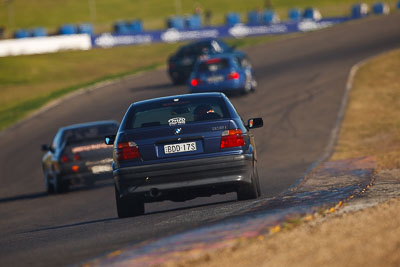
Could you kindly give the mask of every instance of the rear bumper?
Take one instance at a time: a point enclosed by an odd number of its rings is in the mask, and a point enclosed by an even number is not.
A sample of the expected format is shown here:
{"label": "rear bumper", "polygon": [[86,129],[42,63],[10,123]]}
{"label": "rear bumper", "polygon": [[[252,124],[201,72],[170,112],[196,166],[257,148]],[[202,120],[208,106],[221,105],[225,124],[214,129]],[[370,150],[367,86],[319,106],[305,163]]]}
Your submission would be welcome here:
{"label": "rear bumper", "polygon": [[81,173],[66,174],[62,175],[61,174],[62,180],[67,181],[67,180],[71,182],[71,184],[94,183],[93,182],[105,180],[113,181],[112,180],[113,175],[112,172],[106,172],[95,174],[91,172],[83,172]]}
{"label": "rear bumper", "polygon": [[[235,190],[236,185],[251,184],[251,180],[253,169],[253,154],[244,154],[192,160],[135,167],[131,167],[114,170],[114,178],[117,186],[120,192],[123,196],[133,194],[147,196],[151,190],[156,190],[160,192],[179,189],[180,190],[191,190],[196,188],[209,189],[212,191],[215,187],[219,190],[230,192]],[[223,189],[223,185],[233,185]]]}

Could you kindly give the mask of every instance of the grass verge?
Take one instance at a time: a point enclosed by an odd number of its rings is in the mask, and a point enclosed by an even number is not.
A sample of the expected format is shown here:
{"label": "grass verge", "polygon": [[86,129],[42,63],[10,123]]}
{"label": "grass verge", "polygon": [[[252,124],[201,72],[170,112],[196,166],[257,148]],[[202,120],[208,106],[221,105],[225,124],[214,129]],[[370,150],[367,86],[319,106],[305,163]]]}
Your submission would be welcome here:
{"label": "grass verge", "polygon": [[[0,130],[4,129],[50,101],[80,88],[89,86],[99,82],[113,79],[143,71],[154,69],[165,64],[167,56],[177,49],[181,44],[161,44],[152,45],[119,47],[108,49],[95,49],[87,51],[74,51],[52,54],[2,58],[0,62]],[[286,38],[283,36],[263,36],[243,39],[228,40],[229,44],[242,47],[263,43],[279,38]]]}
{"label": "grass verge", "polygon": [[376,156],[378,161],[378,169],[387,169],[400,168],[400,79],[399,75],[400,71],[400,50],[395,50],[372,59],[366,64],[362,66],[356,74],[347,109],[336,148],[331,160],[335,160],[359,157],[369,155]]}
{"label": "grass verge", "polygon": [[129,72],[115,74],[113,75],[107,75],[95,80],[77,85],[72,86],[49,92],[45,94],[22,101],[13,105],[9,105],[6,109],[1,109],[0,118],[0,129],[12,124],[21,119],[27,114],[33,111],[38,109],[46,104],[52,100],[57,99],[67,94],[82,88],[88,87],[101,82],[118,78],[144,71],[152,70],[158,67],[158,64],[153,64],[147,66],[141,67]]}

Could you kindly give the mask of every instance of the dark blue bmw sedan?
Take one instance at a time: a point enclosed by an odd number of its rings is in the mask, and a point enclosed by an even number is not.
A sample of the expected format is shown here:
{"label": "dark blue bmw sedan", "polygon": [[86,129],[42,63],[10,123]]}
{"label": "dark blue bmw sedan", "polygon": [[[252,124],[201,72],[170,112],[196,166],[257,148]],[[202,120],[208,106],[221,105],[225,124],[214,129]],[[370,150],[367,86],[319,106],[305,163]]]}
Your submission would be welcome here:
{"label": "dark blue bmw sedan", "polygon": [[255,91],[257,84],[252,66],[248,58],[242,53],[235,52],[226,54],[214,55],[202,60],[199,60],[196,64],[188,82],[189,89],[191,93],[212,92],[220,92],[231,93],[238,92],[244,94]]}
{"label": "dark blue bmw sedan", "polygon": [[257,168],[257,161],[254,138],[248,130],[263,126],[262,118],[250,119],[247,124],[244,123],[227,97],[222,93],[203,93],[197,94],[180,95],[147,100],[133,103],[128,109],[121,123],[117,135],[107,136],[105,140],[107,144],[114,144],[113,159],[113,172],[115,183],[115,192],[118,216],[122,218],[144,214],[144,203],[168,200],[177,201],[185,201],[197,197],[236,192],[239,200],[254,199],[260,195],[260,189]]}

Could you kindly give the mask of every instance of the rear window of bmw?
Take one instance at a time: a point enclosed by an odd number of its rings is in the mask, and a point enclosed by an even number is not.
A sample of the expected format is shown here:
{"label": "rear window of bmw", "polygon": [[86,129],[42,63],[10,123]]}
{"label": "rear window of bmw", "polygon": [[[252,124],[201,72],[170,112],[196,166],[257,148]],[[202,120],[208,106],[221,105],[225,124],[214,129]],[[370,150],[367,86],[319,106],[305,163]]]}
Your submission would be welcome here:
{"label": "rear window of bmw", "polygon": [[163,126],[174,126],[188,124],[200,121],[220,120],[229,118],[229,113],[224,101],[220,98],[215,97],[213,98],[177,98],[169,100],[161,100],[143,104],[137,104],[130,109],[128,113],[125,125],[125,129],[132,129],[152,127]]}
{"label": "rear window of bmw", "polygon": [[228,59],[214,58],[215,59],[210,59],[200,63],[198,67],[198,72],[214,72],[220,70],[225,69],[229,67],[229,63]]}
{"label": "rear window of bmw", "polygon": [[105,137],[103,136],[114,134],[116,134],[118,127],[116,124],[104,124],[102,125],[98,125],[86,127],[71,129],[65,130],[63,134],[62,139],[63,141],[69,143],[67,144],[81,142],[86,140],[97,139],[101,139]]}

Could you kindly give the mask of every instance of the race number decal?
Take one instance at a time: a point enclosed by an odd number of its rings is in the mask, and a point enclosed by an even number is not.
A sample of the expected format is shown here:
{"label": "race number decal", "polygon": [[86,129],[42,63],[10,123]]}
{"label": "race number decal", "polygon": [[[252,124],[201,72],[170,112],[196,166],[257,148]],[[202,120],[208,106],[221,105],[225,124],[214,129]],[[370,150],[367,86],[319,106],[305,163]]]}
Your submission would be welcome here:
{"label": "race number decal", "polygon": [[185,120],[187,120],[183,117],[175,117],[177,118],[172,118],[168,120],[169,126],[172,126],[181,125],[185,124]]}

